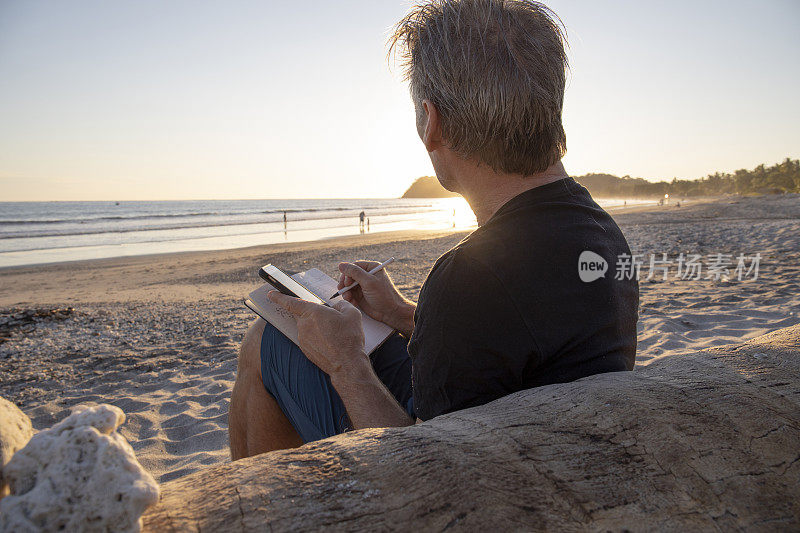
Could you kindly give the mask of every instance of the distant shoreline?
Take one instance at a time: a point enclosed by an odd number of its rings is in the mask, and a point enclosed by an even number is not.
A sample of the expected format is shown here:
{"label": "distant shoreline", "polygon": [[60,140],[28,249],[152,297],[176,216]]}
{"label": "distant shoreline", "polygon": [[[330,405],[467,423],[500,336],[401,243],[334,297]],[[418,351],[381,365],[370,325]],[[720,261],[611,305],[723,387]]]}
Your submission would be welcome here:
{"label": "distant shoreline", "polygon": [[[37,203],[0,205],[0,266],[26,265],[118,256],[129,256],[178,251],[232,249],[262,244],[318,240],[338,236],[409,229],[447,229],[468,227],[474,224],[474,219],[463,200],[399,199],[281,199],[275,200],[218,200],[151,202],[81,202],[65,204]],[[363,225],[359,221],[362,211],[365,215]]]}
{"label": "distant shoreline", "polygon": [[[463,197],[431,199],[311,200],[174,201],[165,204],[158,202],[138,202],[122,205],[89,202],[58,206],[42,203],[11,207],[0,211],[0,268],[176,252],[239,249],[260,245],[321,240],[343,236],[407,230],[470,230],[477,226],[475,218]],[[601,199],[597,202],[609,210],[631,209],[638,204],[652,205],[654,200]],[[365,211],[364,225],[359,223],[359,214]]]}
{"label": "distant shoreline", "polygon": [[[233,254],[239,254],[245,257],[257,250],[265,254],[314,250],[322,246],[345,246],[368,245],[405,240],[427,239],[472,231],[475,227],[462,227],[458,228],[410,229],[380,230],[364,234],[330,235],[307,240],[254,244],[238,247],[226,247],[204,250],[186,250],[158,252],[45,262],[16,265],[0,266],[0,277],[23,272],[33,272],[39,270],[58,270],[63,267],[77,268],[81,269],[96,266],[120,266],[166,260],[171,257],[180,257],[190,261],[206,261],[215,256],[229,257]],[[604,207],[609,213],[629,214],[662,210],[671,206],[660,207],[651,203],[646,204],[616,205]],[[692,206],[703,202],[692,201]],[[702,201],[715,201],[714,197]]]}

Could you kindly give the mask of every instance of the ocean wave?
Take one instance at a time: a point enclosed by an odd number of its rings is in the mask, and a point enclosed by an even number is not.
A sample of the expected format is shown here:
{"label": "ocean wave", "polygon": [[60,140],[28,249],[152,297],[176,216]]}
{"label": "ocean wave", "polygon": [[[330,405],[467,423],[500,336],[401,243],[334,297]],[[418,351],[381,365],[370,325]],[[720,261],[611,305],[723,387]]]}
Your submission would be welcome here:
{"label": "ocean wave", "polygon": [[[193,240],[213,239],[223,237],[235,237],[249,235],[272,234],[278,234],[286,232],[281,225],[281,227],[267,230],[231,232],[223,236],[176,236],[164,235],[160,237],[151,238],[145,241],[132,241],[121,244],[143,244],[171,242]],[[67,246],[55,246],[50,245],[40,246],[34,246],[10,250],[6,250],[0,249],[0,258],[5,254],[13,254],[58,249],[75,249],[90,248],[100,246],[107,246],[113,243],[95,242],[91,242],[83,244],[71,244]],[[325,226],[324,230],[335,230],[345,228],[352,228],[354,224],[334,224]],[[319,228],[306,228],[300,230],[301,232],[307,230],[314,231]],[[379,221],[373,224],[379,226]],[[298,230],[289,230],[293,233]]]}
{"label": "ocean wave", "polygon": [[79,221],[87,222],[152,220],[199,217],[205,216],[222,217],[285,213],[290,214],[303,213],[335,212],[369,210],[383,210],[387,209],[433,207],[433,204],[402,204],[393,206],[379,205],[366,205],[362,207],[341,206],[337,207],[324,206],[312,208],[282,208],[262,210],[257,209],[238,211],[214,211],[175,213],[146,213],[125,215],[105,216],[100,215],[65,218],[39,219],[35,218],[12,219],[4,220],[0,217],[0,227],[7,225],[11,226],[20,225],[43,224],[58,224],[75,223]]}
{"label": "ocean wave", "polygon": [[[0,222],[0,241],[11,239],[32,239],[54,237],[112,234],[122,234],[136,232],[180,230],[185,229],[238,226],[249,226],[261,224],[281,224],[280,232],[283,230],[281,216],[271,220],[210,220],[205,223],[157,225],[140,225],[128,227],[98,228],[52,230],[4,232]],[[304,209],[294,211],[294,213],[318,213],[334,211],[340,211],[340,214],[332,214],[324,216],[292,217],[288,222],[292,224],[300,222],[327,220],[336,220],[357,217],[354,209]],[[425,213],[437,210],[433,208],[421,209],[417,206],[413,209],[388,209],[384,206],[382,212],[371,213],[371,217],[379,217]],[[269,212],[269,214],[283,213],[283,210]],[[252,217],[258,214],[247,214]],[[351,212],[345,214],[346,210]]]}

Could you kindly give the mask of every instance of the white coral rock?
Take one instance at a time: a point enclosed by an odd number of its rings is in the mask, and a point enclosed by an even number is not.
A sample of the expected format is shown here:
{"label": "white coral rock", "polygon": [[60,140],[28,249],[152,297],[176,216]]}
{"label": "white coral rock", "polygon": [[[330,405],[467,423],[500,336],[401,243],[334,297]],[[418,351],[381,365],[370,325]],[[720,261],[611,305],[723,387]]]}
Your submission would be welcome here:
{"label": "white coral rock", "polygon": [[32,424],[29,418],[15,405],[4,398],[0,397],[0,500],[8,493],[8,487],[3,473],[5,466],[10,460],[14,453],[25,446],[33,434]]}
{"label": "white coral rock", "polygon": [[85,532],[104,531],[141,531],[140,517],[147,507],[157,502],[159,495],[158,483],[139,464],[129,443],[114,430],[125,421],[125,414],[118,408],[107,404],[91,407],[79,407],[67,418],[50,428],[34,435],[26,446],[15,454],[4,470],[4,476],[10,484],[11,494],[0,501],[0,532],[55,531]]}

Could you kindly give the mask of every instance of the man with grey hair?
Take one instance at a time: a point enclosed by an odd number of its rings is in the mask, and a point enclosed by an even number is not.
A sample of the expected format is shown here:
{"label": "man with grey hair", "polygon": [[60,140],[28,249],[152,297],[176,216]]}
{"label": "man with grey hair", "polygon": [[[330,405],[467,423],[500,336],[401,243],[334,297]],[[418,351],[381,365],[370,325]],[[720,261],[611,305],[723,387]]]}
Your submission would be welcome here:
{"label": "man with grey hair", "polygon": [[[565,171],[560,161],[567,147],[561,120],[567,62],[559,20],[541,3],[525,0],[432,0],[414,8],[396,27],[391,47],[401,52],[417,115],[417,129],[442,186],[465,196],[477,217],[479,228],[438,259],[421,290],[417,306],[400,295],[386,272],[368,274],[375,262],[341,263],[340,289],[356,280],[361,284],[331,309],[274,292],[269,297],[297,318],[300,348],[260,319],[250,328],[243,343],[228,421],[233,459],[297,445],[353,429],[407,425],[460,409],[476,406],[527,388],[568,381],[598,373],[633,369],[639,290],[635,279],[580,275],[582,270],[631,252],[618,226]],[[370,356],[365,355],[360,312],[392,326],[399,332]]]}

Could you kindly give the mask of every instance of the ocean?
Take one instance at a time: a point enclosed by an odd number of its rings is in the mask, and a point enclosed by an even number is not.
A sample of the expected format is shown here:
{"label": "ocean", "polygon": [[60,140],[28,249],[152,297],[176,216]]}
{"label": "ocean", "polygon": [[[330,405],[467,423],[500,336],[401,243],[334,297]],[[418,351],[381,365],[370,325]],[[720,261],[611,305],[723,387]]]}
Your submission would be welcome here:
{"label": "ocean", "polygon": [[464,217],[465,201],[457,199],[304,199],[89,202],[0,202],[0,267],[167,252],[224,249],[282,242],[298,242],[360,233],[359,214],[362,210],[369,219],[369,232],[409,229],[442,229],[450,227],[468,228],[475,223],[474,217]]}
{"label": "ocean", "polygon": [[[369,223],[362,232],[377,232],[412,229],[469,229],[475,227],[476,221],[466,202],[460,198],[441,199],[304,199],[84,202],[0,202],[0,267],[170,252],[227,249],[282,242],[295,242],[360,234],[359,213],[364,211]],[[600,202],[606,205],[623,204],[620,199]]]}

